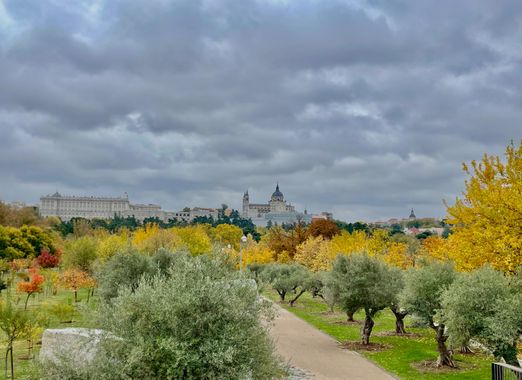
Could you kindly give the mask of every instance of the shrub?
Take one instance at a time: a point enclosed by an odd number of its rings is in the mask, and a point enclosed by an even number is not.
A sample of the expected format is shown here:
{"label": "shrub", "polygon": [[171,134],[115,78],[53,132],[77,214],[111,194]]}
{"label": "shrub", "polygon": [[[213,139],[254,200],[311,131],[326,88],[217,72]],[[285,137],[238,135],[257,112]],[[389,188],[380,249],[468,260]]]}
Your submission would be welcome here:
{"label": "shrub", "polygon": [[118,295],[118,289],[122,287],[130,288],[132,291],[136,289],[142,276],[147,275],[151,276],[156,272],[150,257],[140,253],[132,248],[117,254],[108,260],[104,266],[100,269],[96,275],[99,286],[99,294],[102,299],[107,302],[114,298]]}
{"label": "shrub", "polygon": [[58,255],[54,255],[50,254],[47,250],[42,250],[42,251],[36,260],[38,265],[43,268],[53,268],[57,266],[58,266],[60,260]]}
{"label": "shrub", "polygon": [[258,297],[256,289],[221,259],[205,257],[182,257],[170,270],[170,276],[157,276],[148,279],[142,278],[136,288],[127,287],[110,303],[102,304],[100,318],[101,326],[118,338],[105,337],[102,341],[102,347],[91,370],[98,372],[97,378],[112,379],[124,378],[163,379],[274,379],[279,373],[278,363],[274,355],[273,347],[262,321],[269,311],[267,303]]}

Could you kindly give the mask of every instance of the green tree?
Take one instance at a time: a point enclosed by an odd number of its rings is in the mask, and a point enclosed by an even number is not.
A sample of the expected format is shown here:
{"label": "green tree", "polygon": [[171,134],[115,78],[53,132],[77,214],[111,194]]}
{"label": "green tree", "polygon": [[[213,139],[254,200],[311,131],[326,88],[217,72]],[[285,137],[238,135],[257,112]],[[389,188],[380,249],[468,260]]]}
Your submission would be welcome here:
{"label": "green tree", "polygon": [[446,366],[455,367],[451,352],[447,349],[446,342],[448,337],[443,319],[440,316],[442,297],[443,292],[452,284],[456,277],[456,273],[453,267],[450,263],[433,262],[407,272],[404,279],[404,288],[399,298],[401,306],[409,312],[414,314],[431,327],[435,332],[437,345],[439,356],[437,362],[437,366]]}
{"label": "green tree", "polygon": [[[102,299],[107,302],[118,296],[119,289],[125,288],[133,291],[137,289],[140,279],[144,276],[152,276],[156,271],[150,257],[140,253],[133,249],[119,253],[112,257],[98,272],[96,276],[98,284],[99,294]],[[157,261],[163,261],[163,258]]]}
{"label": "green tree", "polygon": [[276,377],[280,370],[274,352],[274,348],[261,320],[270,317],[270,304],[260,301],[255,284],[245,279],[227,263],[220,259],[204,255],[196,257],[185,256],[172,267],[170,277],[158,276],[146,281],[142,279],[135,290],[128,288],[110,303],[102,307],[100,320],[103,328],[113,333],[118,339],[105,338],[96,367],[96,371],[108,371],[103,378],[120,377],[122,373],[131,378],[219,379],[224,376],[228,379],[268,379]]}
{"label": "green tree", "polygon": [[[442,304],[444,320],[450,336],[450,342],[455,345],[466,346],[471,339],[477,340],[488,347],[497,357],[501,357],[509,364],[518,366],[517,353],[517,342],[520,334],[518,321],[522,321],[522,317],[512,318],[510,314],[513,309],[513,305],[517,305],[517,300],[513,297],[518,293],[509,287],[508,279],[501,273],[494,270],[489,265],[473,272],[459,276],[455,281],[442,295]],[[518,316],[522,308],[519,303]]]}
{"label": "green tree", "polygon": [[19,310],[9,300],[0,302],[0,329],[5,335],[6,344],[5,367],[5,379],[7,379],[8,374],[8,370],[10,367],[10,378],[14,379],[13,345],[15,341],[28,335],[34,325],[33,319],[31,317],[25,310]]}
{"label": "green tree", "polygon": [[[306,268],[300,265],[292,264],[286,264],[274,263],[266,266],[262,273],[263,279],[270,284],[276,290],[280,297],[280,301],[284,303],[287,293],[298,291],[298,293],[306,291],[305,284],[307,278],[308,272]],[[292,306],[302,293],[293,298]]]}
{"label": "green tree", "polygon": [[77,268],[83,271],[90,273],[92,272],[92,265],[97,256],[97,243],[95,239],[89,236],[84,236],[71,242],[67,246],[62,261],[64,268]]}
{"label": "green tree", "polygon": [[368,345],[374,324],[374,318],[378,312],[389,306],[391,302],[397,294],[399,290],[396,285],[395,274],[396,269],[389,266],[375,257],[371,257],[364,253],[362,254],[355,253],[351,255],[338,255],[333,265],[332,274],[339,292],[339,304],[347,313],[351,312],[355,309],[363,309],[365,313],[365,322],[361,332],[361,339],[363,344]]}

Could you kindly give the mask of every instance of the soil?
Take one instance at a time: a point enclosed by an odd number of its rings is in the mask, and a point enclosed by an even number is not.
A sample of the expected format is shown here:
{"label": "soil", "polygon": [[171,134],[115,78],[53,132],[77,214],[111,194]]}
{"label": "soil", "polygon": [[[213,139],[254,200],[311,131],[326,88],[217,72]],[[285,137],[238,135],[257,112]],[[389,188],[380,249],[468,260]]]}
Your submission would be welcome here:
{"label": "soil", "polygon": [[362,342],[356,341],[346,341],[348,342],[344,342],[340,343],[340,347],[346,349],[354,351],[367,351],[376,352],[385,350],[391,348],[392,346],[388,344],[375,343],[371,342],[367,345],[362,344]]}
{"label": "soil", "polygon": [[364,321],[360,321],[356,320],[352,321],[348,321],[344,320],[346,321],[336,321],[335,324],[344,325],[352,326],[355,325],[361,325],[365,322]]}
{"label": "soil", "polygon": [[409,338],[417,338],[422,336],[420,334],[412,333],[407,333],[409,332],[402,334],[397,333],[394,331],[380,331],[382,332],[377,332],[371,335],[376,336],[393,336]]}
{"label": "soil", "polygon": [[436,360],[426,360],[424,361],[411,363],[412,367],[416,368],[419,372],[430,373],[454,373],[463,370],[469,370],[475,368],[476,366],[470,363],[465,363],[458,361],[454,360],[456,367],[450,367],[446,366],[438,367]]}

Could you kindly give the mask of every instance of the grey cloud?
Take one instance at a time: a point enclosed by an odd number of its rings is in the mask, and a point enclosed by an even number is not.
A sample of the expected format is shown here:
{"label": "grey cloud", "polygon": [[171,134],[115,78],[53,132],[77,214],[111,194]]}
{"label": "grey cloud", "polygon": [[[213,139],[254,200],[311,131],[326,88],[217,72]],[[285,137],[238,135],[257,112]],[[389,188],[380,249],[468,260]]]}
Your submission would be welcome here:
{"label": "grey cloud", "polygon": [[278,179],[288,200],[311,211],[332,210],[342,219],[374,219],[403,216],[414,206],[420,215],[444,216],[443,198],[451,200],[462,190],[464,177],[459,163],[481,157],[483,152],[498,154],[511,139],[520,140],[522,47],[521,4],[512,0],[501,4],[486,1],[434,2],[368,0],[356,6],[347,0],[294,0],[279,2],[258,0],[86,1],[4,1],[5,6],[10,21],[0,27],[0,199],[36,201],[41,194],[55,192],[116,195],[127,191],[137,202],[157,202],[170,209],[199,205],[216,206],[223,202],[239,208],[242,191],[249,187],[253,198],[264,202]]}

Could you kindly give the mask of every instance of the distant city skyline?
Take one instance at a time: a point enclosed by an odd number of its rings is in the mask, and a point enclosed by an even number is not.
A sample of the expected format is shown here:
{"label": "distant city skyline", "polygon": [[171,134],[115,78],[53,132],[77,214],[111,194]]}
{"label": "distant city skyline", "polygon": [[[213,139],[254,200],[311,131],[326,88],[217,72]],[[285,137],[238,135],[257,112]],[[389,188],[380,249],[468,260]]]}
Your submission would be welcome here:
{"label": "distant city skyline", "polygon": [[187,206],[214,206],[225,203],[240,211],[242,194],[248,188],[252,198],[264,201],[277,181],[298,210],[331,211],[337,219],[371,221],[407,217],[412,207],[419,217],[445,217],[444,198],[451,204],[464,188],[465,177],[460,163],[482,158],[483,153],[500,154],[511,140],[521,140],[522,98],[521,2],[498,3],[484,0],[422,2],[347,0],[184,0],[151,2],[146,0],[48,1],[27,2],[2,0],[0,8],[0,199],[36,204],[41,194],[123,195],[126,191],[136,203],[157,203],[172,211]]}
{"label": "distant city skyline", "polygon": [[[29,202],[18,200],[9,200],[0,198],[0,202],[4,202],[18,208],[29,206],[35,206],[40,208],[40,214],[45,217],[51,215],[60,216],[54,213],[55,206],[46,203],[51,203],[52,199],[56,197],[80,202],[85,201],[91,201],[105,203],[108,201],[117,201],[124,202],[128,205],[123,208],[113,210],[113,206],[108,207],[106,211],[105,206],[91,206],[84,210],[76,205],[66,207],[74,209],[73,214],[77,213],[77,215],[63,215],[67,221],[70,217],[99,217],[104,218],[108,215],[113,215],[115,211],[121,214],[120,211],[125,209],[126,213],[121,215],[128,216],[137,213],[131,208],[136,207],[141,207],[146,213],[137,217],[140,219],[147,217],[157,216],[164,212],[160,219],[166,219],[172,216],[173,213],[180,212],[187,207],[191,209],[195,208],[208,207],[215,209],[219,208],[221,204],[226,204],[227,206],[240,212],[243,217],[256,218],[254,214],[245,214],[245,195],[251,191],[247,190],[243,195],[243,201],[241,207],[236,207],[230,202],[223,202],[220,204],[202,205],[187,205],[179,206],[173,211],[167,207],[163,209],[160,204],[147,201],[139,202],[134,205],[129,205],[129,196],[127,191],[122,194],[75,194],[61,193],[55,190],[54,194],[42,194],[37,202]],[[345,220],[341,218],[333,218],[346,221],[385,222],[396,219],[403,220],[411,219],[413,214],[416,219],[413,207],[408,218],[403,215],[398,215],[390,217],[373,220],[364,219],[350,220]],[[313,215],[320,216],[333,213],[323,210],[309,210],[304,206],[303,211],[309,215],[310,219]],[[287,210],[294,212],[295,206],[289,203],[287,207],[291,208]],[[417,219],[430,218],[434,216],[423,216]],[[93,215],[88,216],[89,212],[85,212],[92,209]],[[255,202],[253,206],[265,206]],[[64,209],[65,213],[72,211]],[[276,190],[280,188],[278,182]],[[97,215],[100,211],[101,215]]]}

